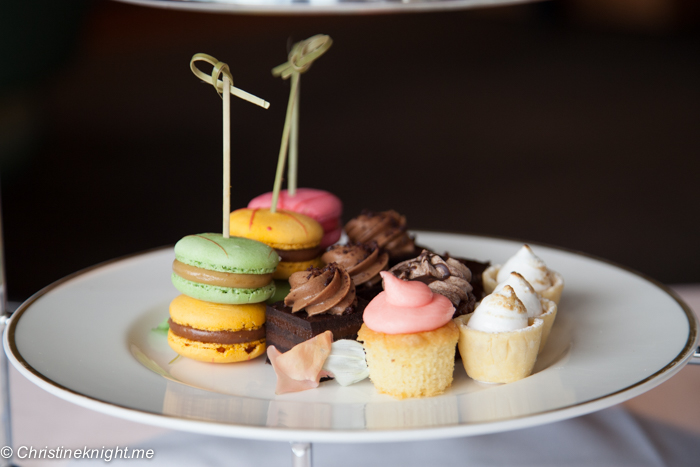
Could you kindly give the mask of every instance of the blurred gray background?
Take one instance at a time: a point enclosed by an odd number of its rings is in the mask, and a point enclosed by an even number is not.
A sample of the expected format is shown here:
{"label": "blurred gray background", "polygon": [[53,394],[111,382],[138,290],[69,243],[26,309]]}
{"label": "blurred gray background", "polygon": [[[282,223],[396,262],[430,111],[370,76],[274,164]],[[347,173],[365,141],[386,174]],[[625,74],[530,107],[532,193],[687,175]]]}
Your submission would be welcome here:
{"label": "blurred gray background", "polygon": [[255,195],[271,190],[290,83],[271,77],[270,69],[286,60],[287,44],[318,33],[331,34],[335,45],[302,78],[300,161],[300,185],[326,189],[337,194],[345,203],[345,221],[364,209],[394,209],[406,215],[411,228],[505,236],[566,247],[611,259],[667,283],[699,282],[700,42],[698,2],[678,0],[576,0],[474,10],[423,14],[295,17],[203,14],[153,9],[106,1],[12,1],[0,3],[0,169],[9,299],[21,300],[64,275],[107,259],[172,243],[189,233],[220,230],[221,102],[209,85],[200,84],[188,69],[191,55],[206,52],[230,64],[236,85],[273,103],[267,112],[237,99],[233,101],[232,207],[242,207]]}

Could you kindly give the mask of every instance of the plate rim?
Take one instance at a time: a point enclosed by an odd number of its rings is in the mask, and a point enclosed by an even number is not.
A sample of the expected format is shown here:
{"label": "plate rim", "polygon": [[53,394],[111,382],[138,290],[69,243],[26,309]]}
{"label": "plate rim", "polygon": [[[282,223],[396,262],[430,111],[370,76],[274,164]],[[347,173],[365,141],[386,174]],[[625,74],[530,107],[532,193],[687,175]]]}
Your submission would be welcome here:
{"label": "plate rim", "polygon": [[448,438],[507,431],[572,418],[606,408],[641,394],[663,383],[682,369],[692,357],[698,345],[698,320],[694,312],[672,289],[653,278],[630,267],[587,253],[568,248],[535,241],[525,241],[504,236],[475,234],[461,232],[426,230],[411,230],[413,234],[443,234],[522,243],[549,248],[595,260],[633,274],[658,288],[673,299],[684,312],[689,326],[688,337],[684,346],[676,357],[656,372],[643,379],[609,394],[562,408],[552,409],[537,413],[492,420],[488,422],[467,422],[448,426],[425,428],[402,428],[359,430],[327,430],[274,427],[262,427],[182,418],[177,416],[136,409],[80,393],[50,379],[31,366],[20,353],[15,341],[16,326],[26,310],[39,299],[65,283],[101,268],[123,261],[173,248],[169,245],[149,249],[104,261],[72,273],[46,286],[31,296],[17,308],[8,321],[3,336],[3,346],[8,359],[21,374],[35,384],[50,393],[65,400],[95,411],[137,422],[179,430],[222,436],[277,441],[311,440],[315,442],[342,442],[347,443],[366,442],[407,441]]}
{"label": "plate rim", "polygon": [[394,1],[380,0],[376,1],[360,0],[342,2],[338,0],[334,3],[325,5],[319,4],[295,3],[291,0],[285,4],[272,4],[268,5],[254,4],[232,0],[225,1],[199,0],[116,0],[120,2],[138,6],[174,10],[228,14],[269,15],[289,14],[294,15],[351,15],[374,14],[405,14],[436,11],[447,11],[504,6],[513,6],[538,2],[543,0],[420,0]]}

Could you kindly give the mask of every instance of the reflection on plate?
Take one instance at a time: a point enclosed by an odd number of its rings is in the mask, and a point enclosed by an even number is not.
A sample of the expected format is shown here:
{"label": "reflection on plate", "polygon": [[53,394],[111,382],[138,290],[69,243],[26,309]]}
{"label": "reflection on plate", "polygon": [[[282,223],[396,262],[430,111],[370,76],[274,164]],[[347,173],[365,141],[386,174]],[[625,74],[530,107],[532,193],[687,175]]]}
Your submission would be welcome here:
{"label": "reflection on plate", "polygon": [[[478,434],[525,427],[585,414],[627,400],[663,382],[680,369],[693,353],[698,335],[694,315],[662,287],[638,275],[596,259],[557,249],[536,245],[535,250],[551,268],[563,273],[567,284],[552,334],[530,378],[506,385],[481,384],[469,379],[460,363],[456,364],[454,385],[440,397],[399,401],[377,393],[369,380],[345,388],[331,381],[311,391],[275,396],[275,373],[261,358],[245,363],[222,365],[197,362],[182,358],[170,363],[175,355],[163,334],[150,330],[167,318],[169,301],[178,294],[168,281],[173,252],[166,248],[106,264],[63,280],[24,304],[12,319],[5,334],[5,346],[14,365],[32,381],[56,395],[92,409],[141,422],[206,433],[258,439],[350,442],[422,439]],[[461,235],[418,232],[419,243],[460,256],[502,262],[519,249],[520,243],[498,239]]]}

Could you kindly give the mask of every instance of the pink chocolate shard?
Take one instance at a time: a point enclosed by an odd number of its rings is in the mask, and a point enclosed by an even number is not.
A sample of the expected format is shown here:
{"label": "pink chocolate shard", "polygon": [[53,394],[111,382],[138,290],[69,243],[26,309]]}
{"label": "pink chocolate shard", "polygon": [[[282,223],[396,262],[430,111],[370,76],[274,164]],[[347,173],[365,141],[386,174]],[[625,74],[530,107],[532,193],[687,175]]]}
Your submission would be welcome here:
{"label": "pink chocolate shard", "polygon": [[281,353],[273,346],[268,347],[267,354],[277,376],[277,382],[275,393],[279,395],[284,393],[297,392],[318,387],[321,378],[329,374],[321,368],[331,351],[332,337],[332,331],[327,331],[295,346],[287,352]]}

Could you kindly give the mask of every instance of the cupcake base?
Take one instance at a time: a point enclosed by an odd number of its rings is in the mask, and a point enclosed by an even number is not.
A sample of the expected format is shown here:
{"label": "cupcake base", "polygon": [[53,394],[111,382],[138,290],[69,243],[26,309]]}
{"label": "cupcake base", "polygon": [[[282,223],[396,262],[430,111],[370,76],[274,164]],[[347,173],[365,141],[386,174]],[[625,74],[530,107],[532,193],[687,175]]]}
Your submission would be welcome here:
{"label": "cupcake base", "polygon": [[443,393],[452,384],[454,368],[455,346],[459,338],[459,331],[455,322],[451,321],[436,330],[411,334],[386,334],[373,331],[363,324],[358,334],[358,340],[362,341],[365,349],[371,379],[378,392],[390,395],[398,399],[435,396]]}

